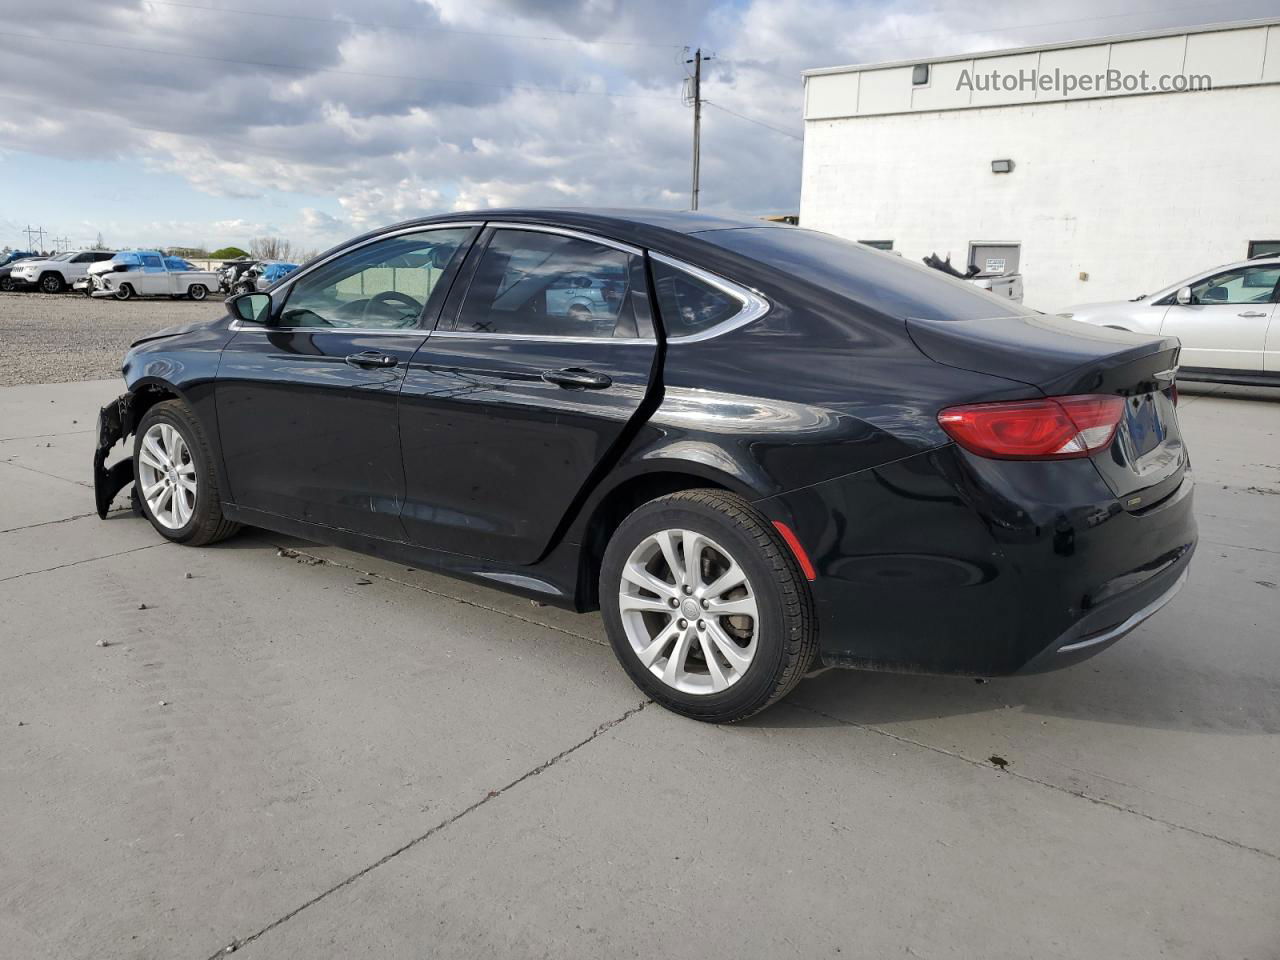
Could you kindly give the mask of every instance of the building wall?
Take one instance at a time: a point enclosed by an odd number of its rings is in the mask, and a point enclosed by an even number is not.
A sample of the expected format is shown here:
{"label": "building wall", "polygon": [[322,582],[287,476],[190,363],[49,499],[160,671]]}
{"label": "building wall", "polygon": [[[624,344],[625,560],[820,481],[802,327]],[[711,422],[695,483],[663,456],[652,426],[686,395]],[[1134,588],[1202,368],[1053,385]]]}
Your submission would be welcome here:
{"label": "building wall", "polygon": [[[855,240],[893,240],[895,250],[915,260],[935,251],[963,268],[970,242],[1020,241],[1026,304],[1052,312],[1075,303],[1131,297],[1159,288],[1206,267],[1244,258],[1249,240],[1280,240],[1280,85],[1269,83],[1199,92],[1156,94],[806,120],[800,224]],[[992,174],[991,160],[1013,159],[1012,174]],[[846,84],[852,74],[828,78]]]}

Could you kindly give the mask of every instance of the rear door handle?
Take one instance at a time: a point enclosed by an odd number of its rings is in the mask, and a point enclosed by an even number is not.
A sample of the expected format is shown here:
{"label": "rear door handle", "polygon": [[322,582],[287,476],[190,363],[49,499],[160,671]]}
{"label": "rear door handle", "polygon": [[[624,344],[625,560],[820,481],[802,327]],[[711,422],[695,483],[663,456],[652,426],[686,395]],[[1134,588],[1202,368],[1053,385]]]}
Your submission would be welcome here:
{"label": "rear door handle", "polygon": [[540,376],[544,381],[568,389],[606,389],[612,385],[611,378],[604,374],[598,373],[577,367],[571,367],[555,370],[544,371]]}
{"label": "rear door handle", "polygon": [[1257,318],[1264,317],[1268,315],[1266,312],[1254,311],[1248,311],[1237,314],[1238,316],[1246,318]]}
{"label": "rear door handle", "polygon": [[370,350],[345,357],[345,363],[353,367],[364,368],[391,368],[396,366],[398,362],[396,357]]}

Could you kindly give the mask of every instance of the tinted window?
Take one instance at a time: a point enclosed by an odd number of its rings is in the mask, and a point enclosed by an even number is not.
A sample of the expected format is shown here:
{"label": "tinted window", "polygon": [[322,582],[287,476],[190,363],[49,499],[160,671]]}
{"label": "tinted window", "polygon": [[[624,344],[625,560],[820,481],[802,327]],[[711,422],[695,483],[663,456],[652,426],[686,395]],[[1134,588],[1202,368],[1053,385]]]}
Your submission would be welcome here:
{"label": "tinted window", "polygon": [[652,265],[660,313],[667,336],[673,338],[700,333],[730,319],[742,310],[744,305],[739,299],[675,267],[653,259]]}
{"label": "tinted window", "polygon": [[457,331],[499,334],[588,337],[638,337],[633,290],[633,271],[639,267],[638,261],[626,252],[599,243],[558,234],[510,229],[495,231],[483,253],[465,297],[455,327]]}
{"label": "tinted window", "polygon": [[1192,286],[1192,303],[1209,305],[1216,304],[1244,304],[1269,302],[1280,278],[1280,266],[1259,266],[1239,268],[1215,275]]}
{"label": "tinted window", "polygon": [[86,263],[95,261],[94,255],[90,253],[85,253],[76,256],[73,261],[77,263]]}
{"label": "tinted window", "polygon": [[94,260],[98,262],[113,260],[114,254],[110,252],[99,252],[94,254]]}
{"label": "tinted window", "polygon": [[[469,227],[418,232],[383,239],[341,256],[303,276],[290,290],[280,320],[282,326],[394,329],[414,326],[448,264],[470,232]],[[290,265],[273,264],[264,270],[264,278],[271,279],[295,269]]]}
{"label": "tinted window", "polygon": [[801,280],[813,283],[876,311],[898,319],[959,320],[1019,315],[1037,316],[1034,310],[996,297],[964,281],[948,277],[928,267],[820,232],[782,226],[701,231],[698,238],[751,258]]}

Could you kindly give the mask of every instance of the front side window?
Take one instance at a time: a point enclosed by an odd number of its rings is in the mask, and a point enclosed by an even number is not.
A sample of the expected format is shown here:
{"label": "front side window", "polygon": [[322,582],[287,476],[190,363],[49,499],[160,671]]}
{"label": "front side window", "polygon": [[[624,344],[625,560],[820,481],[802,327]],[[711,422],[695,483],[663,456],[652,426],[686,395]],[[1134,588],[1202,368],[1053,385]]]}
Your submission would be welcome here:
{"label": "front side window", "polygon": [[659,307],[667,338],[678,338],[702,333],[732,318],[744,308],[743,302],[725,291],[682,270],[655,259],[652,264]]}
{"label": "front side window", "polygon": [[[280,325],[290,327],[393,329],[414,327],[446,268],[471,231],[469,227],[425,231],[386,238],[357,249],[311,271],[296,282],[289,293],[280,316]],[[263,278],[272,278],[268,269]]]}
{"label": "front side window", "polygon": [[1208,305],[1221,304],[1229,305],[1269,303],[1280,279],[1280,266],[1255,266],[1238,268],[1214,275],[1191,286],[1192,304]]}
{"label": "front side window", "polygon": [[639,336],[635,299],[643,269],[641,260],[622,250],[589,240],[553,233],[514,229],[496,229],[483,252],[464,299],[454,329],[461,332],[506,335],[610,338]]}

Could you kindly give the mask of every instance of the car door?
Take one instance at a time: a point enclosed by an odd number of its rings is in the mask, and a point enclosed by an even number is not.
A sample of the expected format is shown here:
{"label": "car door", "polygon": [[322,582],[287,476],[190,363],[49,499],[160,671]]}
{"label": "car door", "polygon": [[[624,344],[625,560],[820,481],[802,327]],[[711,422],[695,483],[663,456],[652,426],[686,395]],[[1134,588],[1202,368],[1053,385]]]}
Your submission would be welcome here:
{"label": "car door", "polygon": [[408,362],[428,334],[420,318],[435,317],[456,267],[453,262],[479,229],[477,224],[408,229],[359,244],[322,262],[274,292],[268,325],[237,323],[237,333],[223,351],[215,391],[221,444],[232,500],[243,508],[394,540],[405,539],[399,518],[404,491],[396,401]]}
{"label": "car door", "polygon": [[131,284],[136,293],[145,296],[158,296],[168,294],[168,275],[160,255],[156,253],[140,253],[139,258],[140,267],[135,271],[131,271],[127,282]]}
{"label": "car door", "polygon": [[1190,285],[1191,299],[1189,304],[1170,303],[1159,333],[1178,337],[1182,344],[1180,362],[1183,367],[1261,372],[1266,368],[1264,360],[1268,328],[1275,310],[1275,295],[1280,279],[1280,265],[1248,265],[1219,272]]}
{"label": "car door", "polygon": [[[544,553],[561,521],[622,443],[648,392],[657,351],[648,299],[643,253],[631,246],[567,230],[512,224],[491,224],[471,251],[435,331],[410,362],[399,406],[406,484],[403,524],[412,542],[435,549],[513,564],[533,563]],[[564,296],[579,277],[594,281],[624,279],[624,289],[611,311],[569,311]]]}

